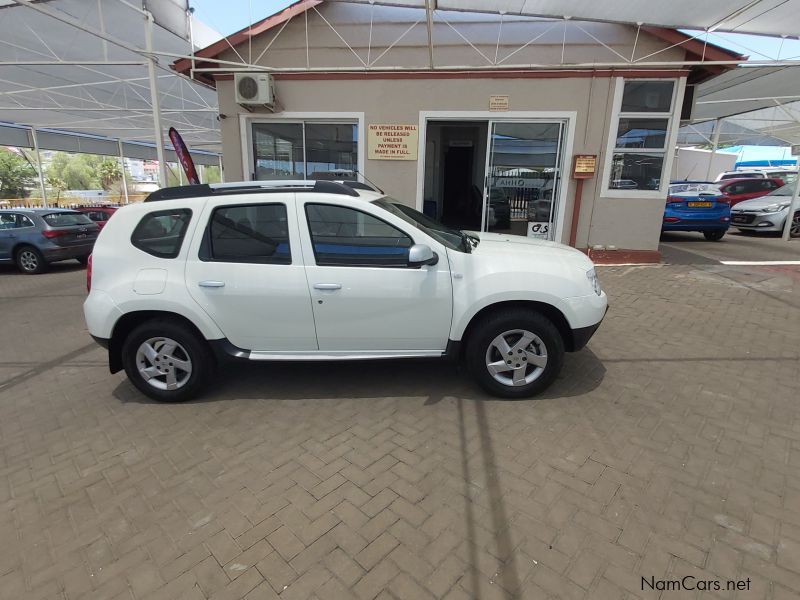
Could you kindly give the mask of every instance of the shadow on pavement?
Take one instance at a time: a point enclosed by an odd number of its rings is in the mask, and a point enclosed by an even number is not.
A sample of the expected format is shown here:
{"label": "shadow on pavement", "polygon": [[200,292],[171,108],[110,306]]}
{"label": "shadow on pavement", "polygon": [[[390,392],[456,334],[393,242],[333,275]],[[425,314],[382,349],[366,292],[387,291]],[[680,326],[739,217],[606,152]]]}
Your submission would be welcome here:
{"label": "shadow on pavement", "polygon": [[[408,360],[387,361],[297,362],[250,364],[235,364],[223,367],[205,395],[191,402],[227,401],[236,399],[293,400],[344,398],[417,397],[425,398],[424,405],[436,404],[446,396],[501,401],[484,393],[474,382],[464,367],[442,360]],[[599,386],[605,374],[605,368],[595,354],[587,347],[579,352],[566,355],[561,375],[547,391],[527,401],[584,395]],[[121,402],[157,403],[138,392],[126,379],[112,392]]]}

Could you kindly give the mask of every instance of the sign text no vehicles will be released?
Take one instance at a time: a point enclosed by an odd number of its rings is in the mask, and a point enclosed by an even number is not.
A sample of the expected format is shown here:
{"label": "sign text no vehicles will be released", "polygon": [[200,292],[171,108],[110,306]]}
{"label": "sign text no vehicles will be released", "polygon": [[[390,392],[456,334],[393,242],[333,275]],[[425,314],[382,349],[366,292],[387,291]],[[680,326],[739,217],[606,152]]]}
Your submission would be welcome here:
{"label": "sign text no vehicles will be released", "polygon": [[368,158],[375,160],[416,160],[418,152],[418,126],[413,124],[369,124],[367,129],[368,135]]}

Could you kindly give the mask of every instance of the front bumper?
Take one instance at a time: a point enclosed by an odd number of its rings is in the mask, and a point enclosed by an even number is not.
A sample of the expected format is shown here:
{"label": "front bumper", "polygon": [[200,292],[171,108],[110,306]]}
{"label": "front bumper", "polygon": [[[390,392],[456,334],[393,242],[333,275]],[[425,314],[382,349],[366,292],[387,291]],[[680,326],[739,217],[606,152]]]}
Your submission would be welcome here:
{"label": "front bumper", "polygon": [[758,211],[736,212],[732,212],[731,225],[742,230],[775,232],[782,231],[788,212],[788,208],[779,212],[771,213],[765,213]]}
{"label": "front bumper", "polygon": [[593,325],[576,329],[572,329],[572,344],[569,350],[573,352],[577,352],[586,346],[589,341],[600,326],[608,310],[608,306],[606,306],[606,311],[600,321]]}

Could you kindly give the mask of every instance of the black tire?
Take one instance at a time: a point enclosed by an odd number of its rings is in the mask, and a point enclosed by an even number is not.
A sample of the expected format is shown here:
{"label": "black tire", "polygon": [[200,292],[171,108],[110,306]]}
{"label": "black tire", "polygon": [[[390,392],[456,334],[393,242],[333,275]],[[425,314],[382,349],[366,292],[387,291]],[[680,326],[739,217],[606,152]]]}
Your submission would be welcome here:
{"label": "black tire", "polygon": [[[172,320],[164,319],[152,319],[135,328],[126,338],[122,347],[122,362],[128,378],[134,386],[147,396],[161,402],[179,402],[194,398],[203,391],[215,367],[213,357],[206,341],[188,326]],[[141,345],[150,339],[167,338],[180,344],[175,357],[189,359],[191,366],[191,372],[185,382],[175,389],[159,389],[152,384],[140,373],[136,355]],[[159,354],[162,367],[167,370],[172,369],[177,378],[187,373],[174,369],[173,363]],[[152,378],[157,382],[166,383],[166,373]]]}
{"label": "black tire", "polygon": [[76,259],[78,263],[84,267],[88,265],[89,255],[79,257]]}
{"label": "black tire", "polygon": [[40,251],[35,247],[26,245],[19,248],[15,254],[15,260],[18,268],[22,273],[31,275],[45,272],[48,265]]}
{"label": "black tire", "polygon": [[[548,318],[532,310],[513,308],[492,313],[476,325],[469,335],[466,346],[466,363],[472,375],[480,386],[489,393],[495,396],[514,399],[527,398],[540,393],[550,386],[561,370],[564,356],[564,340],[556,327]],[[547,357],[547,362],[538,375],[529,383],[517,386],[501,383],[487,369],[487,351],[498,359],[500,355],[496,347],[492,347],[492,342],[501,334],[515,330],[526,330],[539,338],[539,342],[534,342],[540,349],[543,344]],[[529,374],[533,374],[537,367],[532,367]],[[513,339],[508,344],[512,345]]]}
{"label": "black tire", "polygon": [[800,211],[795,212],[792,220],[792,224],[790,226],[790,238],[800,238]]}
{"label": "black tire", "polygon": [[723,238],[726,232],[725,230],[712,230],[708,231],[704,231],[703,234],[707,241],[715,241],[713,242],[719,241]]}

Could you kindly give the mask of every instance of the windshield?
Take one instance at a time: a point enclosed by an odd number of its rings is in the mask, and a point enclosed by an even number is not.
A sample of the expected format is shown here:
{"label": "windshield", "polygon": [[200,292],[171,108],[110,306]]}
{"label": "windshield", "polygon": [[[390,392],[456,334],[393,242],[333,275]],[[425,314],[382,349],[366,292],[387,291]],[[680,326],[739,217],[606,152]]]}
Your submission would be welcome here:
{"label": "windshield", "polygon": [[669,187],[669,193],[673,194],[685,192],[706,192],[721,195],[722,193],[720,187],[716,184],[697,182],[699,183],[685,182],[687,183],[671,184]]}
{"label": "windshield", "polygon": [[85,214],[77,212],[56,212],[43,215],[41,216],[47,224],[52,227],[62,227],[94,224]]}
{"label": "windshield", "polygon": [[469,235],[462,231],[450,228],[411,208],[389,197],[385,197],[372,202],[373,204],[380,207],[429,235],[450,249],[468,253],[479,243],[478,238]]}
{"label": "windshield", "polygon": [[794,192],[795,183],[791,183],[783,186],[773,191],[768,194],[770,196],[792,196]]}

